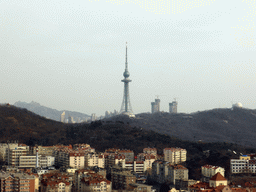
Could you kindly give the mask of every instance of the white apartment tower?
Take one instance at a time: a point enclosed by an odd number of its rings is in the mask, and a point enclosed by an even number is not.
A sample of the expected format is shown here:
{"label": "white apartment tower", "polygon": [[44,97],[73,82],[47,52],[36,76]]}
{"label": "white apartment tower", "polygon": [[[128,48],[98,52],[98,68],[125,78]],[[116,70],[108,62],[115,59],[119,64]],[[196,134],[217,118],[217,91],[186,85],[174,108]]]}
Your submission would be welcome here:
{"label": "white apartment tower", "polygon": [[174,165],[174,164],[178,164],[182,162],[185,162],[186,161],[186,157],[187,153],[186,149],[178,148],[166,148],[163,150],[164,154],[164,161],[170,162],[170,163]]}

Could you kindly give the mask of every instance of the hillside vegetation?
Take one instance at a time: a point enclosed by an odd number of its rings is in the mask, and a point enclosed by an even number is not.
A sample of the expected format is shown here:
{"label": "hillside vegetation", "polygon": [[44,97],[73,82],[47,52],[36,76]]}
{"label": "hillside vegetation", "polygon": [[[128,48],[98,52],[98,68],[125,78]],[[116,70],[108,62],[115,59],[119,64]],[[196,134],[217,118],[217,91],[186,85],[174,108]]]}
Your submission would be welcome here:
{"label": "hillside vegetation", "polygon": [[145,113],[136,115],[137,119],[130,119],[124,116],[118,116],[111,119],[106,119],[106,121],[121,121],[125,123],[128,123],[132,126],[140,127],[147,130],[152,130],[159,133],[165,134],[185,140],[193,141],[212,142],[218,142],[235,143],[243,145],[250,147],[256,147],[256,141],[255,143],[256,133],[256,112],[255,110],[239,108],[229,109],[215,109],[207,111],[199,112],[191,114],[177,114],[163,113],[147,114]]}
{"label": "hillside vegetation", "polygon": [[24,143],[30,145],[53,145],[61,143],[63,144],[88,143],[98,151],[103,151],[108,148],[112,148],[129,149],[133,150],[136,154],[142,152],[144,147],[156,147],[160,155],[165,147],[179,147],[187,149],[188,153],[188,160],[184,165],[190,169],[190,178],[199,178],[200,174],[200,167],[205,164],[219,165],[225,167],[228,172],[229,168],[229,159],[239,157],[232,152],[236,150],[237,154],[243,153],[243,154],[255,152],[254,148],[245,148],[236,144],[223,142],[214,143],[185,141],[165,134],[160,134],[153,131],[131,125],[122,121],[98,121],[87,124],[65,124],[41,117],[27,110],[8,105],[2,105],[0,108],[0,142],[5,142],[15,140],[19,140],[20,143]]}

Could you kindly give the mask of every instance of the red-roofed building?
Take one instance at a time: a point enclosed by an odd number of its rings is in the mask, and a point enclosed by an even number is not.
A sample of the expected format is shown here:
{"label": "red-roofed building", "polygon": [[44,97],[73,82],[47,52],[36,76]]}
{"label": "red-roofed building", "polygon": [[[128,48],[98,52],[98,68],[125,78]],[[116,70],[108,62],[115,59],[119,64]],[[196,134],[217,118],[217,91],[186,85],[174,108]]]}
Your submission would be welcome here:
{"label": "red-roofed building", "polygon": [[75,192],[94,191],[94,190],[99,191],[111,191],[112,189],[112,185],[110,181],[106,180],[105,176],[102,175],[94,172],[95,171],[84,169],[80,169],[82,170],[76,170],[75,174],[74,183],[74,190]]}
{"label": "red-roofed building", "polygon": [[46,192],[71,192],[72,184],[72,177],[69,175],[68,174],[55,171],[56,172],[49,173],[42,175],[41,185],[41,191]]}
{"label": "red-roofed building", "polygon": [[210,183],[200,182],[198,183],[197,183],[193,185],[188,187],[188,192],[232,192],[231,188],[227,185],[226,186],[222,185],[220,185],[216,187],[210,187],[209,184]]}
{"label": "red-roofed building", "polygon": [[157,155],[157,149],[155,148],[144,148],[143,151],[143,153],[147,154],[151,154],[155,156]]}
{"label": "red-roofed building", "polygon": [[216,187],[224,185],[225,187],[227,184],[227,179],[224,177],[218,172],[219,173],[217,173],[210,179],[209,184],[210,187]]}
{"label": "red-roofed building", "polygon": [[16,173],[0,172],[0,192],[5,191],[5,192],[9,191],[12,192],[10,191],[31,192],[37,192],[38,190],[38,186],[35,182],[35,179],[39,177],[32,175],[31,175],[24,173]]}
{"label": "red-roofed building", "polygon": [[100,177],[92,177],[86,178],[84,177],[81,181],[81,191],[88,192],[96,192],[94,191],[101,192],[111,192],[112,190],[112,185],[111,181],[108,180]]}

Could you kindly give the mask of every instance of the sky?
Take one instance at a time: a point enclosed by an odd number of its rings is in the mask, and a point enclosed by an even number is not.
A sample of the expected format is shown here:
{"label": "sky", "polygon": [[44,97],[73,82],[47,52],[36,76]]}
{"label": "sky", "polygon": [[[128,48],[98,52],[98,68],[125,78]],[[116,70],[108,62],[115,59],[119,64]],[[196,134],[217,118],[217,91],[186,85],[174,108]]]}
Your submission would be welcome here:
{"label": "sky", "polygon": [[151,111],[151,104],[158,94],[161,101],[160,106],[161,111],[168,111],[170,102],[176,98],[178,105],[178,112],[189,113],[217,108],[231,107],[233,103],[241,102],[245,108],[256,109],[256,75],[255,21],[256,9],[255,0],[109,0],[0,0],[0,103],[8,103],[13,104],[17,101],[29,102],[34,101],[48,107],[60,110],[68,110],[82,112],[88,114],[104,115],[106,111],[120,110],[123,98],[123,92],[124,86],[122,82],[125,65],[125,47],[127,41],[128,51],[128,61],[131,83],[129,84],[131,105],[135,114]]}

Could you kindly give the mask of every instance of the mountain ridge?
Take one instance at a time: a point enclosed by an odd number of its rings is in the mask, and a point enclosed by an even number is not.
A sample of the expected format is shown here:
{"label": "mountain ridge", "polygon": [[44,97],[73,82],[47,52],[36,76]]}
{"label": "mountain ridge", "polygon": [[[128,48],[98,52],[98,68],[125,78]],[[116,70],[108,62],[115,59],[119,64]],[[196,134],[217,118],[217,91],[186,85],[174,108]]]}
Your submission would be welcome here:
{"label": "mountain ridge", "polygon": [[64,110],[60,110],[52,109],[52,108],[41,105],[39,103],[32,101],[30,103],[18,101],[14,103],[14,106],[22,108],[26,108],[26,109],[31,111],[39,115],[56,121],[60,121],[60,117],[63,112],[65,111],[65,119],[67,119],[69,115],[73,117],[76,122],[80,122],[85,121],[89,118],[89,115],[83,113],[72,111]]}
{"label": "mountain ridge", "polygon": [[125,123],[128,123],[132,126],[140,127],[146,130],[152,130],[159,133],[179,138],[183,140],[195,141],[208,142],[219,142],[236,143],[250,147],[256,147],[256,143],[254,142],[254,138],[256,138],[256,111],[252,109],[238,108],[224,108],[222,109],[215,109],[204,111],[188,114],[180,113],[176,114],[172,114],[163,112],[153,114],[145,113],[140,114],[136,115],[137,119],[131,119],[124,116],[118,116],[107,119],[104,121],[121,121]]}

